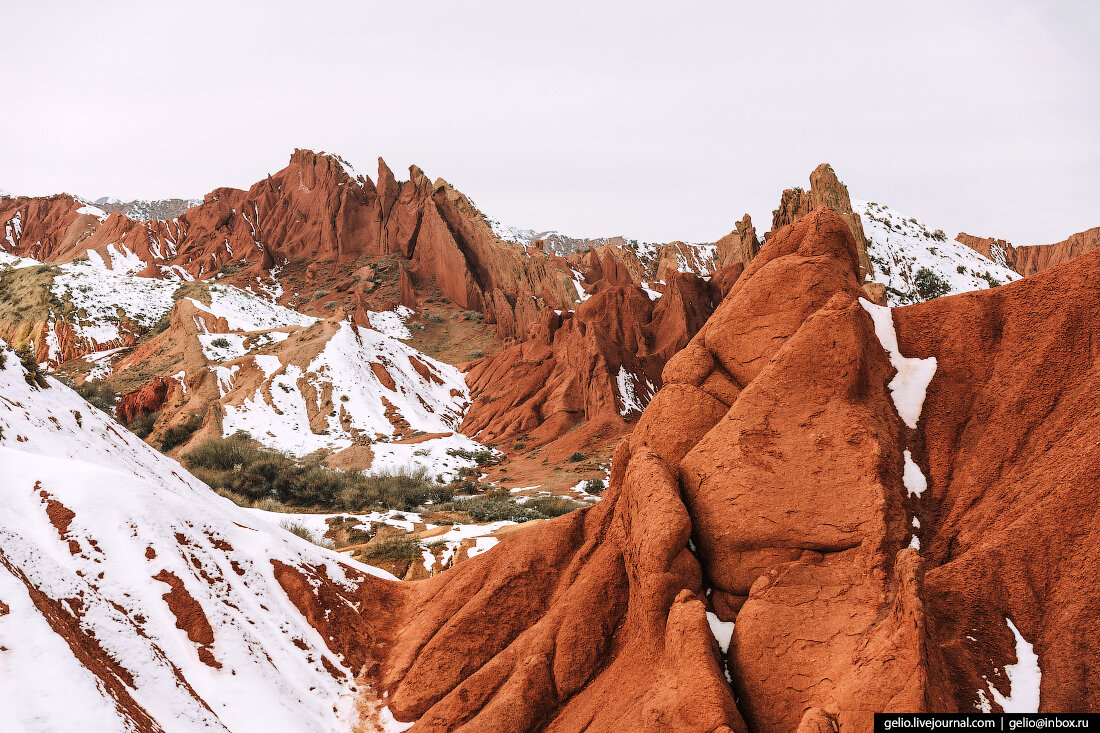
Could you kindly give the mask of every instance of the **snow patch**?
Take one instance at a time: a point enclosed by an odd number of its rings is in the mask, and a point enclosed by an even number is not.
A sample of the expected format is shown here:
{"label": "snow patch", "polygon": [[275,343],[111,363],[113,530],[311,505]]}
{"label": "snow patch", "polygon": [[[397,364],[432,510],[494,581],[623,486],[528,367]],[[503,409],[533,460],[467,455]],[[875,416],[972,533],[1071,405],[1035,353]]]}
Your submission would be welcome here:
{"label": "snow patch", "polygon": [[896,331],[893,324],[892,312],[889,307],[875,305],[862,297],[859,302],[872,318],[876,335],[882,347],[886,350],[897,373],[888,385],[896,410],[907,426],[916,429],[928,388],[936,370],[937,362],[935,357],[919,358],[902,356],[898,347]]}
{"label": "snow patch", "polygon": [[907,491],[908,496],[915,496],[919,499],[927,488],[927,479],[920,468],[913,459],[909,449],[903,450],[903,484]]}
{"label": "snow patch", "polygon": [[1038,656],[1034,652],[1033,645],[1025,641],[1018,629],[1010,619],[1006,618],[1006,622],[1015,637],[1015,652],[1017,660],[1015,664],[1005,665],[1004,670],[1010,684],[1011,694],[1006,697],[990,684],[990,691],[994,699],[1006,713],[1035,713],[1039,712],[1041,672]]}

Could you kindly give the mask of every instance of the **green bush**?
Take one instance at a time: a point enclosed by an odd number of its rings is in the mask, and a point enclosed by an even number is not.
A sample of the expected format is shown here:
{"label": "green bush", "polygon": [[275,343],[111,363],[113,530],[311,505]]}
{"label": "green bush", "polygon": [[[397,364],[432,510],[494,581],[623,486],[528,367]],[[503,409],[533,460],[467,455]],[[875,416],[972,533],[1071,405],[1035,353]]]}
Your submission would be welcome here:
{"label": "green bush", "polygon": [[211,347],[225,349],[232,347],[227,338],[223,337],[219,337],[211,341]]}
{"label": "green bush", "polygon": [[942,278],[931,270],[926,267],[921,267],[917,272],[914,279],[914,284],[921,299],[927,301],[947,294],[950,290],[949,284]]}
{"label": "green bush", "polygon": [[569,456],[567,460],[570,462],[580,462],[585,460],[589,457],[581,452],[576,452]]}
{"label": "green bush", "polygon": [[345,472],[326,467],[315,459],[299,459],[281,452],[254,444],[246,435],[240,434],[227,438],[213,436],[202,441],[182,457],[183,464],[201,480],[217,490],[227,491],[252,503],[273,500],[288,506],[309,507],[355,511],[370,509],[395,509],[411,511],[429,502],[436,504],[448,502],[453,498],[453,489],[433,481],[424,467],[383,470],[375,473]]}
{"label": "green bush", "polygon": [[364,549],[361,553],[361,557],[367,560],[385,560],[398,562],[400,561],[417,559],[422,557],[422,546],[418,540],[410,538],[402,538],[390,540],[381,541]]}
{"label": "green bush", "polygon": [[993,276],[986,270],[980,277],[988,283],[990,288],[998,287],[998,286],[1002,285],[1002,282]]}
{"label": "green bush", "polygon": [[603,492],[606,487],[603,479],[598,478],[594,478],[586,481],[584,485],[584,489],[587,494],[597,495]]}
{"label": "green bush", "polygon": [[202,418],[198,415],[193,415],[186,421],[170,427],[165,430],[161,438],[161,450],[166,452],[188,441],[191,437],[202,425]]}
{"label": "green bush", "polygon": [[117,394],[103,381],[86,381],[75,387],[75,391],[84,399],[95,407],[111,415],[117,400]]}
{"label": "green bush", "polygon": [[584,504],[565,497],[557,496],[547,496],[533,499],[527,502],[523,506],[533,510],[547,517],[556,517],[587,506]]}
{"label": "green bush", "polygon": [[454,501],[439,505],[435,509],[443,511],[463,511],[467,513],[477,522],[510,521],[520,523],[536,519],[546,518],[546,515],[518,503],[504,492],[480,496],[469,500]]}

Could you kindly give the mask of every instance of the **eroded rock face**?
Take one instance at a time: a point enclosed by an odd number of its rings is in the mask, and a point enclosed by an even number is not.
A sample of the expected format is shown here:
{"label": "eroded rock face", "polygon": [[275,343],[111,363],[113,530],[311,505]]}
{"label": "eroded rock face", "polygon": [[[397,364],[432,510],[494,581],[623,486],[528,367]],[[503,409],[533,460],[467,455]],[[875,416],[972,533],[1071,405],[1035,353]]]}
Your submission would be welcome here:
{"label": "eroded rock face", "polygon": [[[568,267],[540,251],[498,239],[480,212],[442,178],[432,182],[414,165],[408,181],[398,182],[383,161],[379,161],[378,183],[356,174],[337,157],[296,149],[287,167],[246,190],[219,188],[206,195],[202,203],[169,220],[134,221],[116,212],[100,219],[70,195],[0,200],[0,221],[7,235],[0,243],[4,251],[48,262],[65,262],[93,250],[111,267],[130,256],[145,264],[138,274],[148,277],[179,276],[210,278],[226,267],[248,266],[250,275],[261,276],[288,262],[350,262],[359,258],[395,255],[409,262],[410,274],[434,283],[459,307],[482,312],[497,327],[500,338],[516,338],[546,310],[571,308],[577,298]],[[402,281],[402,301],[412,300],[411,281]]]}
{"label": "eroded rock face", "polygon": [[760,250],[760,243],[750,217],[747,213],[736,225],[733,231],[720,239],[716,243],[718,254],[717,259],[722,266],[727,266],[737,263],[748,264]]}
{"label": "eroded rock face", "polygon": [[828,207],[840,215],[848,225],[856,243],[859,257],[859,264],[864,275],[874,274],[867,251],[867,241],[859,215],[854,213],[846,186],[838,178],[829,163],[822,163],[810,175],[811,188],[807,191],[797,188],[784,190],[781,196],[779,207],[773,211],[772,229],[769,236],[784,226],[791,224],[819,207]]}
{"label": "eroded rock face", "polygon": [[[556,439],[582,422],[588,431],[603,427],[620,434],[626,431],[626,420],[633,422],[660,385],[663,366],[694,335],[710,315],[721,296],[718,288],[689,273],[668,272],[665,292],[655,303],[640,287],[600,280],[596,293],[571,313],[550,313],[528,331],[529,339],[473,365],[466,379],[475,398],[460,430],[483,440],[505,440],[526,434],[539,443]],[[618,272],[604,263],[603,273]]]}
{"label": "eroded rock face", "polygon": [[[378,682],[398,720],[419,721],[413,730],[525,730],[858,731],[870,729],[872,712],[974,710],[1001,695],[1029,696],[1021,678],[1013,691],[1003,668],[1022,662],[1007,618],[1035,648],[1042,673],[1042,710],[1093,709],[1100,701],[1089,671],[1096,657],[1095,585],[1087,575],[1100,549],[1093,537],[1100,459],[1094,436],[1100,335],[1093,314],[1100,300],[1100,253],[1016,284],[898,309],[876,309],[861,299],[857,248],[846,220],[822,207],[771,237],[700,331],[664,368],[664,385],[615,454],[610,486],[599,505],[513,534],[490,552],[407,588],[389,651],[378,663]],[[736,620],[727,656],[710,635],[705,611],[714,623]],[[926,392],[912,370],[915,362],[931,381]]]}
{"label": "eroded rock face", "polygon": [[1043,245],[1017,247],[1015,269],[1024,276],[1045,270],[1100,248],[1100,226],[1077,233],[1058,243]]}
{"label": "eroded rock face", "polygon": [[957,241],[994,261],[1016,270],[1016,248],[1005,240],[988,237],[979,237],[964,233],[959,233],[956,238]]}

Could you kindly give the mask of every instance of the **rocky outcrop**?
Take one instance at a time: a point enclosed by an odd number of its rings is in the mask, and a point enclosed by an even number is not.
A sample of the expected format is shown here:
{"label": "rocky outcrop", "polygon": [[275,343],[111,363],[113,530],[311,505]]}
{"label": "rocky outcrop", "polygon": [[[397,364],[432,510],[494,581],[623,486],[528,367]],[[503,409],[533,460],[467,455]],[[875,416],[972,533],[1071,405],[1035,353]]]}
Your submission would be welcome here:
{"label": "rocky outcrop", "polygon": [[1005,240],[986,237],[979,237],[964,233],[959,233],[954,239],[993,261],[1015,270],[1017,257],[1015,248]]}
{"label": "rocky outcrop", "polygon": [[721,296],[716,287],[689,273],[669,273],[665,293],[655,302],[639,286],[615,286],[601,279],[597,292],[571,313],[549,314],[528,332],[529,339],[475,364],[466,377],[475,399],[462,424],[462,432],[483,440],[502,441],[524,434],[539,443],[557,438],[583,422],[590,431],[602,425],[623,433],[627,421],[634,419],[659,385],[663,366],[691,337],[707,319]]}
{"label": "rocky outcrop", "polygon": [[169,391],[169,385],[167,380],[158,377],[152,382],[140,388],[121,395],[115,407],[116,416],[122,423],[128,425],[136,418],[159,411],[164,404]]}
{"label": "rocky outcrop", "polygon": [[734,230],[716,242],[717,250],[717,261],[720,266],[727,266],[736,263],[748,264],[759,252],[760,244],[750,216],[746,213],[741,221],[737,223]]}
{"label": "rocky outcrop", "polygon": [[1048,269],[1100,248],[1100,227],[1096,227],[1072,235],[1065,240],[1052,244],[1016,247],[1016,256],[1015,269],[1022,275],[1028,275]]}
{"label": "rocky outcrop", "polygon": [[848,225],[857,244],[860,268],[865,275],[873,275],[873,269],[867,251],[867,241],[859,215],[853,211],[847,188],[838,178],[835,172],[829,164],[823,162],[810,175],[810,191],[799,188],[787,189],[783,191],[779,206],[773,213],[772,229],[767,236],[770,236],[782,227],[793,223],[810,212],[821,207],[827,207],[839,214]]}

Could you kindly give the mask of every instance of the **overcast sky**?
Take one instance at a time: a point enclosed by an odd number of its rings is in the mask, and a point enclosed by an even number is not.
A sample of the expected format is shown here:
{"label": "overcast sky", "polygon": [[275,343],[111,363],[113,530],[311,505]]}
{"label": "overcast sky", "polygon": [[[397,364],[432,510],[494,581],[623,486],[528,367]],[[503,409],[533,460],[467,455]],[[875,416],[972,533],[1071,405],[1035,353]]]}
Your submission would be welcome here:
{"label": "overcast sky", "polygon": [[831,162],[854,196],[879,201],[947,231],[1001,236],[1017,244],[1051,242],[1100,223],[1100,3],[1094,2],[601,2],[383,2],[57,2],[4,3],[2,51],[6,81],[0,118],[0,187],[14,193],[71,192],[93,198],[197,197],[219,185],[245,187],[282,167],[295,146],[340,153],[372,178],[380,154],[401,178],[411,162],[469,194],[484,212],[506,224],[591,236],[621,233],[652,241],[711,241],[726,233],[746,210],[763,232],[782,188],[808,184],[808,174],[819,162]]}

